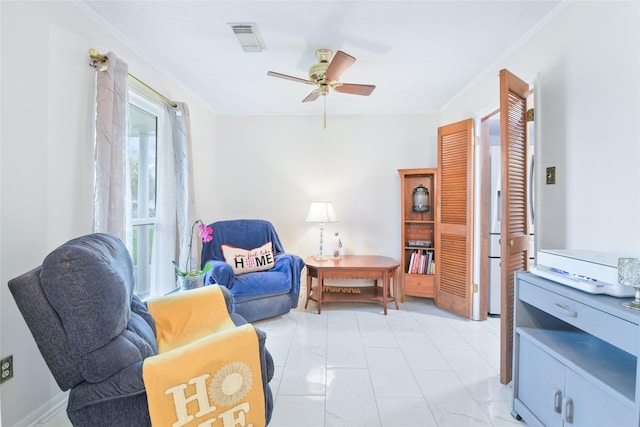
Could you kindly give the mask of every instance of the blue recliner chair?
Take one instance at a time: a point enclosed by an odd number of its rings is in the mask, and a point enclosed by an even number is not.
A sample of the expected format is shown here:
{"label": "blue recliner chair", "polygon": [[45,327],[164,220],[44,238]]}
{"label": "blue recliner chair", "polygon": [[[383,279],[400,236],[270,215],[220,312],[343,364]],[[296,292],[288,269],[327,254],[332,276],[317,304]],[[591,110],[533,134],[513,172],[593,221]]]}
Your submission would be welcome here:
{"label": "blue recliner chair", "polygon": [[[153,303],[144,303],[133,293],[134,279],[132,260],[125,246],[119,239],[106,234],[96,233],[74,239],[62,245],[46,257],[42,265],[9,281],[9,288],[46,362],[61,390],[70,390],[67,413],[74,426],[151,426],[150,409],[144,375],[145,362],[158,357],[160,341],[155,340],[159,322],[148,309]],[[159,298],[153,301],[168,303],[164,306],[175,306],[173,301],[197,305],[198,300],[216,293],[215,304],[205,305],[197,319],[212,318],[209,313],[226,316],[226,330],[220,335],[233,333],[232,329],[251,326],[240,315],[229,314],[231,295],[221,286],[220,290],[204,288]],[[273,360],[265,347],[266,334],[255,327],[260,372],[253,382],[264,391],[265,421],[269,422],[273,406],[273,399],[269,383],[273,375]],[[173,352],[182,355],[192,354],[206,338],[198,338],[189,349],[187,342]],[[216,351],[208,351],[204,363],[221,358]],[[194,319],[185,318],[177,322],[184,328]],[[162,357],[169,357],[171,352],[167,350]],[[212,324],[201,320],[208,329]],[[220,306],[220,310],[214,311],[212,306]],[[171,425],[169,421],[161,425]]]}
{"label": "blue recliner chair", "polygon": [[[300,288],[300,274],[305,265],[301,257],[286,253],[275,229],[269,221],[254,219],[240,219],[215,222],[209,225],[213,230],[213,240],[203,244],[201,259],[201,269],[209,262],[212,266],[205,276],[205,285],[216,283],[229,289],[232,295],[233,312],[242,315],[247,321],[251,322],[288,313],[293,308],[297,307]],[[273,266],[260,267],[261,260],[269,260],[269,255],[261,257],[256,250],[257,258],[239,258],[239,262],[254,262],[254,268],[262,271],[240,272],[232,259],[225,260],[225,250],[228,256],[235,251],[250,251],[267,246],[270,241],[272,248]]]}

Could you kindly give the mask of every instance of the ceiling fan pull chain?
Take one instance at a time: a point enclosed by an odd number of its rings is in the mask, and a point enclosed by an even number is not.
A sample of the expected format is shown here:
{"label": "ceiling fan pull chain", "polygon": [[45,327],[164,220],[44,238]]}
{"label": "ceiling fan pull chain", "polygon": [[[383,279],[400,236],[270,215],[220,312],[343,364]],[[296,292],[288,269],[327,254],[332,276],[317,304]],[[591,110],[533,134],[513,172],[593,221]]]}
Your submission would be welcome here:
{"label": "ceiling fan pull chain", "polygon": [[326,96],[322,97],[324,98],[324,129],[326,129]]}

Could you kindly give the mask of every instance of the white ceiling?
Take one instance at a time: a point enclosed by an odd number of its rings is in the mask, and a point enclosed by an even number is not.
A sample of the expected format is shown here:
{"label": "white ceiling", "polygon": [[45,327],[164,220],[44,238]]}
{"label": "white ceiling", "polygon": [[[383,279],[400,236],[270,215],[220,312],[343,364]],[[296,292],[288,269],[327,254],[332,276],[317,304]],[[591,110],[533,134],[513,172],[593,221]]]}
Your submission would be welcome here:
{"label": "white ceiling", "polygon": [[[301,102],[315,87],[266,75],[269,70],[307,79],[309,67],[317,62],[314,53],[317,48],[341,50],[357,58],[357,62],[342,75],[340,82],[374,84],[378,87],[369,97],[336,93],[328,94],[326,107],[329,114],[421,113],[437,112],[479,74],[530,33],[561,0],[443,1],[152,1],[96,1],[80,0],[81,6],[108,26],[126,43],[161,71],[171,76],[197,95],[219,115],[317,114],[322,111],[324,98],[308,103]],[[244,53],[228,23],[251,22],[256,23],[267,50],[260,53]]]}

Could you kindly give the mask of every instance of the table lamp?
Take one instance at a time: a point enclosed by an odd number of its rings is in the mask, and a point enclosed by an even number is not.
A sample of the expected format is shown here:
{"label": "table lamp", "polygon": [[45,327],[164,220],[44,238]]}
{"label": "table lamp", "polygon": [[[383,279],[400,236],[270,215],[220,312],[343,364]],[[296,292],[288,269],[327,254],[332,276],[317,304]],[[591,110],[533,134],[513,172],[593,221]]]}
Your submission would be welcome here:
{"label": "table lamp", "polygon": [[334,222],[338,222],[334,210],[333,203],[329,202],[313,202],[310,207],[306,222],[314,222],[320,224],[320,230],[319,253],[313,256],[317,260],[324,260],[328,258],[323,253],[323,231],[325,223]]}

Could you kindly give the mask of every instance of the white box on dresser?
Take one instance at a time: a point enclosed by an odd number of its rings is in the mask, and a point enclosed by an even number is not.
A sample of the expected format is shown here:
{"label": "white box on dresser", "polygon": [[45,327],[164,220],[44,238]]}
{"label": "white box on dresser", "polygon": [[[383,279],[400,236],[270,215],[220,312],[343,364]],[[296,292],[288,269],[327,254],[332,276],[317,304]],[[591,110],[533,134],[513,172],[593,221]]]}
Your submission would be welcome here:
{"label": "white box on dresser", "polygon": [[640,311],[623,307],[620,303],[624,298],[590,294],[526,272],[517,272],[515,278],[513,397],[513,415],[522,417],[529,425],[550,426],[604,426],[619,427],[640,425],[640,386],[638,362],[640,335]]}

